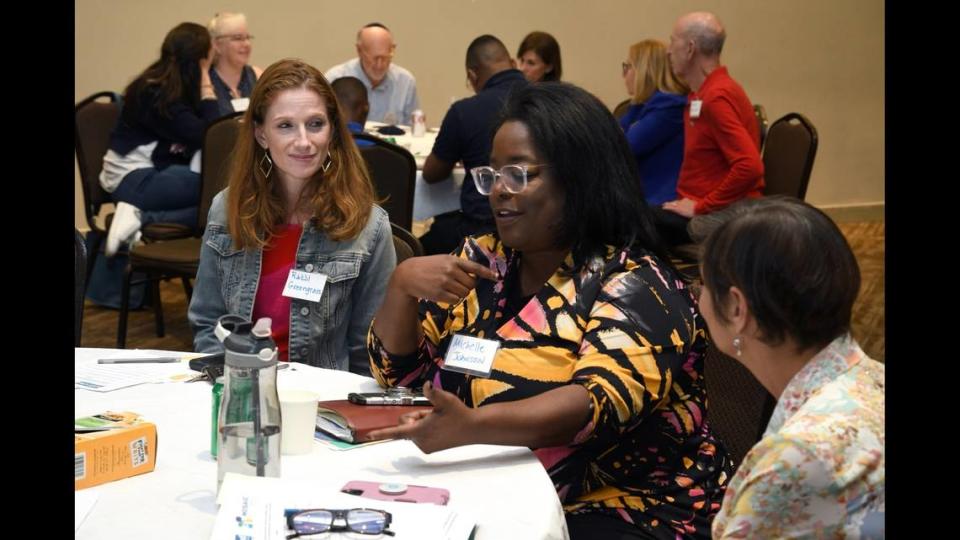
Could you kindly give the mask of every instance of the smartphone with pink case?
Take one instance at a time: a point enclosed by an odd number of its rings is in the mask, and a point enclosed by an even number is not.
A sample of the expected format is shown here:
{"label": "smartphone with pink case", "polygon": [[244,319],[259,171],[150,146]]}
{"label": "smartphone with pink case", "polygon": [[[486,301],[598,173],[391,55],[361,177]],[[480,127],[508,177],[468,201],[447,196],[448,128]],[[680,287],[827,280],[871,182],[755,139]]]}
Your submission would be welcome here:
{"label": "smartphone with pink case", "polygon": [[389,482],[382,483],[365,481],[350,481],[341,488],[342,492],[372,499],[401,502],[422,503],[430,503],[440,505],[446,505],[450,496],[448,489]]}

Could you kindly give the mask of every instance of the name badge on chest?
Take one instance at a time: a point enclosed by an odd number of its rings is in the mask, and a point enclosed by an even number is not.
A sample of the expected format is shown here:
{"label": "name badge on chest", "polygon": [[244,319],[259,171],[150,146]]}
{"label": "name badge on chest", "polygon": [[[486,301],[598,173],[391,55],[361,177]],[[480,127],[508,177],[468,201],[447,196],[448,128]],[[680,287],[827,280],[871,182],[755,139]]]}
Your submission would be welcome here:
{"label": "name badge on chest", "polygon": [[470,374],[485,378],[490,376],[492,364],[500,345],[499,341],[484,339],[455,333],[450,343],[444,361],[443,369],[457,372]]}
{"label": "name badge on chest", "polygon": [[242,112],[246,111],[249,106],[249,98],[244,97],[240,98],[231,99],[231,103],[235,112]]}
{"label": "name badge on chest", "polygon": [[320,299],[327,280],[327,276],[319,273],[312,273],[295,270],[291,270],[288,276],[282,295],[287,297],[299,299],[317,303]]}
{"label": "name badge on chest", "polygon": [[702,104],[702,100],[694,100],[690,102],[690,118],[699,118],[701,113]]}

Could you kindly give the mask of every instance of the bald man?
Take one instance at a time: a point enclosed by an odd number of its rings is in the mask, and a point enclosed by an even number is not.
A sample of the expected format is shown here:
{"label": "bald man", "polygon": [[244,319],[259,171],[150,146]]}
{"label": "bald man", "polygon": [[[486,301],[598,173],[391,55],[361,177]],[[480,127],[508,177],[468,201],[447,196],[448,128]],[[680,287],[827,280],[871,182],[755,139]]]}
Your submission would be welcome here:
{"label": "bald man", "polygon": [[724,27],[716,16],[707,12],[694,12],[682,16],[676,21],[669,40],[668,55],[672,69],[691,89],[684,115],[684,156],[677,184],[678,199],[664,203],[662,209],[656,209],[658,227],[668,243],[674,245],[691,242],[686,230],[689,219],[717,211],[741,199],[761,197],[764,185],[758,125],[751,102],[740,85],[730,77],[726,67],[720,64],[720,55],[726,36]]}
{"label": "bald man", "polygon": [[328,81],[332,82],[341,77],[348,76],[356,77],[367,87],[370,108],[367,120],[392,124],[411,125],[411,116],[413,111],[419,108],[419,100],[417,94],[415,77],[406,69],[391,62],[396,48],[392,35],[388,28],[380,23],[375,22],[366,25],[358,31],[356,45],[358,57],[328,69],[324,74]]}
{"label": "bald man", "polygon": [[[476,95],[455,102],[446,113],[430,155],[426,159],[422,174],[426,183],[436,183],[448,178],[457,162],[461,162],[467,171],[474,167],[488,165],[493,135],[492,126],[510,91],[517,85],[527,84],[522,72],[516,69],[514,61],[502,42],[492,35],[482,35],[472,41],[467,50],[465,64],[467,78]],[[419,239],[427,254],[449,253],[456,248],[465,236],[495,231],[495,224],[488,198],[477,191],[472,179],[468,175],[461,187],[460,210],[436,216],[430,230]]]}

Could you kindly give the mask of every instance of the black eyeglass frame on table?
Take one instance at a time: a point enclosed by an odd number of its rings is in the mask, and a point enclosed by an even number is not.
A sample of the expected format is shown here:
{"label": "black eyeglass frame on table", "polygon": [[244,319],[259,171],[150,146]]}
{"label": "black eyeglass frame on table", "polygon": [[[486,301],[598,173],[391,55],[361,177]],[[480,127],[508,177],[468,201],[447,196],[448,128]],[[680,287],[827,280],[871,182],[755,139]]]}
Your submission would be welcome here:
{"label": "black eyeglass frame on table", "polygon": [[[366,535],[381,535],[394,536],[396,532],[389,530],[393,515],[383,510],[367,508],[335,509],[316,508],[318,509],[288,509],[284,511],[288,529],[295,532],[285,538],[289,539],[304,537],[331,532],[353,532]],[[363,512],[378,514],[382,519],[382,528],[372,531],[367,531],[359,524],[350,520],[350,513]],[[321,530],[311,530],[318,525],[316,516],[312,522],[304,523],[299,523],[300,527],[298,530],[296,518],[302,516],[321,513],[322,512],[329,514],[329,520],[324,519],[319,525],[328,527]],[[342,521],[344,525],[337,525],[338,520]]]}

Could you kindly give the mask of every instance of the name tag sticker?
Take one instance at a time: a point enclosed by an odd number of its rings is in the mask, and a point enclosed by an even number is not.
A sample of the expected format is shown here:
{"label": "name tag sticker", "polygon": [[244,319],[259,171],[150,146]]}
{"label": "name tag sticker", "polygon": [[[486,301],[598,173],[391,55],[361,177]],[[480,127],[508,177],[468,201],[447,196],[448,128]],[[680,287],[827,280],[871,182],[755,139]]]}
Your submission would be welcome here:
{"label": "name tag sticker", "polygon": [[245,98],[239,98],[231,99],[231,103],[235,112],[241,112],[245,111],[249,106],[249,98],[243,97]]}
{"label": "name tag sticker", "polygon": [[295,270],[291,270],[289,274],[282,294],[287,297],[300,299],[312,302],[318,302],[320,299],[327,280],[327,276],[319,273],[312,273]]}
{"label": "name tag sticker", "polygon": [[489,377],[492,368],[492,364],[500,345],[499,341],[485,339],[459,334],[455,334],[452,339],[444,360],[443,369],[475,375],[481,377]]}
{"label": "name tag sticker", "polygon": [[700,116],[702,105],[702,100],[694,100],[690,102],[690,118],[699,118]]}

